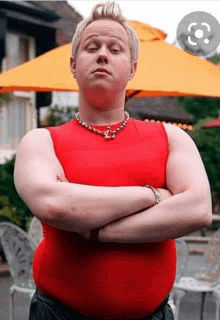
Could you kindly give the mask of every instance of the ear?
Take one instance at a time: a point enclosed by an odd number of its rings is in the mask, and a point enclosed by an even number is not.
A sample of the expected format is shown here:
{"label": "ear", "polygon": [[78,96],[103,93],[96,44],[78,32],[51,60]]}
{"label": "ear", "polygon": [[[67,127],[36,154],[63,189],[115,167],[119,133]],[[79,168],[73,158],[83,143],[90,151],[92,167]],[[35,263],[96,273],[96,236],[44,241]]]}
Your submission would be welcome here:
{"label": "ear", "polygon": [[76,63],[73,57],[70,57],[70,69],[72,74],[75,75],[76,69]]}
{"label": "ear", "polygon": [[133,79],[136,73],[137,65],[137,60],[136,63],[135,61],[131,67],[131,71],[129,79],[129,81]]}

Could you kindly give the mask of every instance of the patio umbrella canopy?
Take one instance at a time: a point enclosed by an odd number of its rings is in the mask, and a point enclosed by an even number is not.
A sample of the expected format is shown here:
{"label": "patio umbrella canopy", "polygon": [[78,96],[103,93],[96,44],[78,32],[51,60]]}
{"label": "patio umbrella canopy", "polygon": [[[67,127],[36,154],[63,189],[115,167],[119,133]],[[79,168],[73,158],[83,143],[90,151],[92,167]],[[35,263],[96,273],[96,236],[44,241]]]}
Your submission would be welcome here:
{"label": "patio umbrella canopy", "polygon": [[[138,63],[137,72],[135,78],[128,83],[127,90],[127,95],[135,95],[136,97],[173,96],[209,96],[220,97],[220,72],[219,67],[208,61],[206,61],[199,57],[190,54],[169,44],[164,41],[167,35],[162,31],[145,24],[134,21],[129,21],[131,25],[135,28],[141,42],[141,48]],[[17,90],[30,91],[78,91],[78,86],[71,73],[69,63],[70,58],[71,44],[67,44],[50,51],[34,59],[1,74],[0,77],[0,92],[9,92]]]}
{"label": "patio umbrella canopy", "polygon": [[202,126],[202,128],[220,128],[220,117],[219,117],[215,119],[211,121],[210,121]]}

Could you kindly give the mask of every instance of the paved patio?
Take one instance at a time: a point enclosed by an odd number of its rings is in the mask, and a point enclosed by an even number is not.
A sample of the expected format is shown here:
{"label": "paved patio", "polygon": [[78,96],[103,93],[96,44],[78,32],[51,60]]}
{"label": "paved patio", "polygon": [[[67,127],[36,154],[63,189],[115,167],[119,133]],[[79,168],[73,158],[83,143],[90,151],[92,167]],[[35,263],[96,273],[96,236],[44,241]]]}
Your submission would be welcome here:
{"label": "paved patio", "polygon": [[[10,275],[6,274],[4,275],[0,275],[0,319],[3,320],[9,320],[9,289],[10,287],[13,283],[12,277]],[[15,303],[14,320],[28,320],[29,308],[30,304],[30,300],[27,295],[19,293],[15,293],[15,297],[14,301]]]}

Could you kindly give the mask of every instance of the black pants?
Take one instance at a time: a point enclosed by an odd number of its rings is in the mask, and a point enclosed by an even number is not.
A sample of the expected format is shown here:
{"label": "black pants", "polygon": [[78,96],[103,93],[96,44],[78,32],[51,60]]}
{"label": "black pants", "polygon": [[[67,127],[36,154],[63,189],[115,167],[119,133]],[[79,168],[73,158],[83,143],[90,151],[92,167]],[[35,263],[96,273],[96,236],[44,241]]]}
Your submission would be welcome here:
{"label": "black pants", "polygon": [[[59,302],[47,296],[42,293],[37,289],[32,299],[30,307],[29,320],[87,320],[96,320],[93,318],[87,317],[71,309]],[[147,317],[142,318],[142,320],[174,320],[173,314],[171,308],[168,303],[168,296],[153,314]]]}

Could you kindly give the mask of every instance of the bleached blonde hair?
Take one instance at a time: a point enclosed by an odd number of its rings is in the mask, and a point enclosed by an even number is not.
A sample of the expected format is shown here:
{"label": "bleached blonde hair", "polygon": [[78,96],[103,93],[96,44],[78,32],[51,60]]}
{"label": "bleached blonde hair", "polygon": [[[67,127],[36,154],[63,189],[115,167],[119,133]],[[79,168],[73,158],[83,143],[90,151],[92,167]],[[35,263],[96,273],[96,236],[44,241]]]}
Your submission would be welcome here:
{"label": "bleached blonde hair", "polygon": [[100,19],[109,19],[115,21],[119,23],[123,26],[127,33],[129,38],[130,49],[131,55],[131,65],[138,60],[139,49],[140,47],[140,42],[135,30],[126,20],[122,14],[121,10],[118,4],[116,4],[114,0],[113,2],[99,3],[93,8],[91,13],[89,17],[83,20],[78,24],[72,39],[72,43],[71,54],[75,61],[76,61],[77,52],[79,47],[79,44],[81,39],[82,33],[87,26],[93,22]]}

